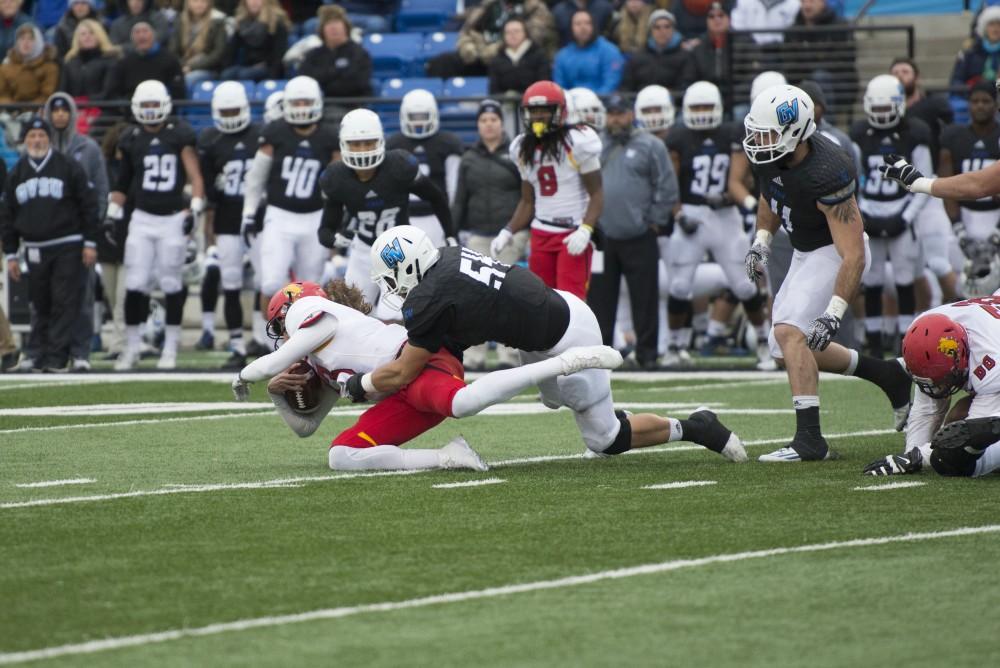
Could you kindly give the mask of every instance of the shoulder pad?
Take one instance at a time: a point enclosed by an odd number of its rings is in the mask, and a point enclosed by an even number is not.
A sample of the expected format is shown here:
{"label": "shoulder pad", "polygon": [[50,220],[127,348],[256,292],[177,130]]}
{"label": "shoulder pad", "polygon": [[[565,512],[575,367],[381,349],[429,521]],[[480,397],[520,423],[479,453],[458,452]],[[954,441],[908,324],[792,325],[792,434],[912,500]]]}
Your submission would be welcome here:
{"label": "shoulder pad", "polygon": [[292,334],[299,329],[316,325],[328,311],[327,304],[328,300],[318,296],[299,298],[288,310],[285,317],[285,328]]}
{"label": "shoulder pad", "polygon": [[809,192],[821,203],[828,205],[836,204],[847,199],[855,193],[857,177],[854,161],[849,153],[840,149],[831,141],[823,137],[822,148],[817,160],[812,161],[806,174],[804,175]]}

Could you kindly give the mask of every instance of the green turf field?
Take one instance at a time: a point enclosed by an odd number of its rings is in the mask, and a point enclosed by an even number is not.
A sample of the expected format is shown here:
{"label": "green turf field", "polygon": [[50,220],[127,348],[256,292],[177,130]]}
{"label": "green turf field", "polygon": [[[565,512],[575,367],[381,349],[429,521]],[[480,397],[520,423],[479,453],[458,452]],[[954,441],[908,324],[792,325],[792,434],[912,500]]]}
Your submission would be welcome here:
{"label": "green turf field", "polygon": [[[586,459],[570,413],[542,412],[527,394],[497,414],[447,422],[410,445],[437,448],[459,432],[493,465],[489,473],[338,474],[325,467],[328,439],[354,420],[347,405],[312,438],[298,440],[268,407],[258,385],[249,405],[235,406],[223,376],[170,381],[168,375],[152,381],[118,382],[5,376],[0,387],[0,662],[84,666],[299,665],[610,666],[985,666],[1000,665],[1000,588],[990,577],[1000,556],[999,479],[943,479],[927,474],[888,480],[861,477],[864,464],[901,446],[886,399],[861,381],[837,379],[821,383],[823,427],[842,460],[807,464],[733,464],[706,450],[681,443],[613,458]],[[681,417],[706,402],[747,441],[751,458],[784,444],[794,427],[787,385],[779,379],[749,373],[741,380],[653,376],[615,384],[616,403]],[[434,487],[490,478],[503,482],[469,487]],[[683,481],[701,485],[645,489]],[[901,481],[918,486],[872,489]]]}

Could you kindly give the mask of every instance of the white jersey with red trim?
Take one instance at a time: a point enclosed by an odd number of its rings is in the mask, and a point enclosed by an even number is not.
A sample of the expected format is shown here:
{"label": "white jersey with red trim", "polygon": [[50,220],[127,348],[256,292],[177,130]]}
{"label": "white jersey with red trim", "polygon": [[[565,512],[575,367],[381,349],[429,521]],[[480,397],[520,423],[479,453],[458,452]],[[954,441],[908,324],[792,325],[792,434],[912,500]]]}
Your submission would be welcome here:
{"label": "white jersey with red trim", "polygon": [[980,395],[1000,393],[1000,295],[995,294],[992,296],[970,299],[940,306],[925,312],[944,315],[963,326],[968,334],[969,352],[969,377],[964,389]]}
{"label": "white jersey with red trim", "polygon": [[525,135],[519,135],[510,143],[509,152],[512,161],[517,164],[522,179],[532,184],[535,193],[534,216],[530,228],[553,233],[560,233],[574,229],[581,223],[589,201],[589,196],[580,175],[599,170],[602,145],[600,137],[590,126],[582,125],[570,129],[557,158],[547,155],[542,160],[540,148],[531,164],[523,164],[520,159],[520,148]]}
{"label": "white jersey with red trim", "polygon": [[[406,327],[395,324],[387,324],[349,307],[318,296],[299,298],[288,310],[285,317],[285,328],[291,338],[299,329],[313,326],[332,327],[332,339],[309,354],[307,360],[326,382],[333,385],[341,373],[367,373],[395,359],[407,339]],[[323,318],[327,314],[334,317]]]}

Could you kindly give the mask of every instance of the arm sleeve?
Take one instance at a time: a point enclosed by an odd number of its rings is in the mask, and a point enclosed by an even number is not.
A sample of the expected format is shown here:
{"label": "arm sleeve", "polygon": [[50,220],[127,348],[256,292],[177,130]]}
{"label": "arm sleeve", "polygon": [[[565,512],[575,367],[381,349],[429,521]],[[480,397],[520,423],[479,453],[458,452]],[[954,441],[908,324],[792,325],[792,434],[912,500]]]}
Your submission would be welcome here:
{"label": "arm sleeve", "polygon": [[324,203],[323,213],[321,219],[321,227],[331,229],[335,234],[341,230],[344,220],[344,207],[342,202],[329,196],[326,182],[331,170],[327,170],[321,182],[321,191],[323,195]]}
{"label": "arm sleeve", "polygon": [[457,235],[446,195],[429,179],[419,174],[410,187],[410,191],[421,199],[429,203],[442,228],[445,237],[457,237]]}
{"label": "arm sleeve", "polygon": [[653,198],[648,213],[648,224],[658,226],[664,226],[668,224],[672,210],[679,197],[679,190],[676,176],[665,145],[657,139],[652,145],[650,153],[650,183],[652,187]]}
{"label": "arm sleeve", "polygon": [[573,153],[578,164],[579,174],[587,174],[599,170],[601,166],[600,159],[602,148],[602,142],[598,134],[588,127],[574,134],[573,141]]}
{"label": "arm sleeve", "polygon": [[[913,149],[912,156],[912,163],[923,175],[930,175],[934,173],[930,149],[927,144],[920,144]],[[908,223],[912,223],[926,203],[930,196],[925,193],[913,193],[909,203],[905,208],[903,212],[903,217]]]}
{"label": "arm sleeve", "polygon": [[925,445],[930,442],[933,436],[941,426],[950,408],[950,398],[940,399],[933,399],[917,389],[914,393],[914,400],[908,420],[905,435],[905,450]]}
{"label": "arm sleeve", "polygon": [[255,382],[271,378],[306,356],[329,340],[335,335],[337,323],[335,316],[324,313],[322,317],[316,322],[307,327],[300,327],[278,350],[255,360],[240,372],[240,377],[247,382]]}
{"label": "arm sleeve", "polygon": [[303,438],[312,435],[318,428],[340,397],[338,392],[324,383],[321,388],[320,402],[315,410],[308,413],[301,413],[292,409],[283,395],[279,394],[268,393],[270,398],[278,413],[293,432]]}
{"label": "arm sleeve", "polygon": [[254,158],[251,168],[247,173],[245,187],[245,194],[243,210],[243,216],[255,214],[265,191],[266,183],[272,164],[273,158],[265,153],[258,150]]}

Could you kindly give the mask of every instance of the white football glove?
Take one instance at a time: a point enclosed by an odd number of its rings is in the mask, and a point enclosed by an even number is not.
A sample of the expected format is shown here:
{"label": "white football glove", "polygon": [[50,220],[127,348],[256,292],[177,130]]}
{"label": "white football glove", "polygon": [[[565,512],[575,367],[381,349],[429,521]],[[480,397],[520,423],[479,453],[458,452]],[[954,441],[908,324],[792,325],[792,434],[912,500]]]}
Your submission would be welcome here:
{"label": "white football glove", "polygon": [[576,230],[564,238],[563,242],[567,247],[569,254],[573,256],[577,256],[585,252],[591,241],[592,231],[588,225],[581,224]]}
{"label": "white football glove", "polygon": [[509,229],[504,227],[490,243],[490,253],[492,257],[497,258],[504,248],[511,242],[513,235]]}
{"label": "white football glove", "polygon": [[235,400],[241,402],[249,401],[250,387],[251,383],[243,380],[239,374],[235,378],[232,382],[231,386]]}
{"label": "white football glove", "polygon": [[336,232],[334,240],[334,247],[340,249],[346,249],[350,247],[352,242],[352,237],[343,234],[339,232]]}

